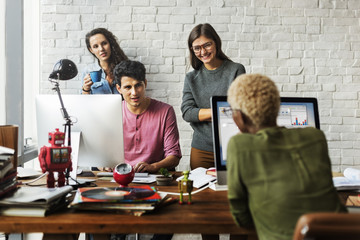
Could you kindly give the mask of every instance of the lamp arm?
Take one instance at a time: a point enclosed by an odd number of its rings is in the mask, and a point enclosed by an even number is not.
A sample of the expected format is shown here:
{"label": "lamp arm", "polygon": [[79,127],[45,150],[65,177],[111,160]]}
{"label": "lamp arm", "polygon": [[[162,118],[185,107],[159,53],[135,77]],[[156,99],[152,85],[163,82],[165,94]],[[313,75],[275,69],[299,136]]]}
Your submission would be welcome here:
{"label": "lamp arm", "polygon": [[66,121],[66,123],[64,125],[64,133],[66,136],[66,131],[68,134],[68,145],[66,145],[71,147],[71,129],[72,121],[65,107],[62,99],[60,90],[58,82],[55,82],[55,87],[52,89],[55,90],[57,92],[61,106],[61,110],[60,108],[63,117]]}
{"label": "lamp arm", "polygon": [[69,120],[70,118],[70,117],[67,112],[66,108],[64,106],[60,91],[59,84],[57,81],[55,84],[55,87],[52,89],[55,90],[57,92],[60,102],[61,106],[61,110],[60,108],[63,117],[65,120]]}

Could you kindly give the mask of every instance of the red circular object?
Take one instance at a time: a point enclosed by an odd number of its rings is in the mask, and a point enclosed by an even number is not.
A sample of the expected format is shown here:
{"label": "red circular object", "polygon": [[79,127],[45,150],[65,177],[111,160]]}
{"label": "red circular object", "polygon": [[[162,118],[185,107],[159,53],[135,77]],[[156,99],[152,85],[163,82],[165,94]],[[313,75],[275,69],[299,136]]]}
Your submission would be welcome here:
{"label": "red circular object", "polygon": [[125,163],[120,163],[122,164],[118,164],[114,169],[113,174],[114,179],[120,186],[125,187],[130,183],[131,183],[134,178],[135,174],[133,167],[129,164]]}

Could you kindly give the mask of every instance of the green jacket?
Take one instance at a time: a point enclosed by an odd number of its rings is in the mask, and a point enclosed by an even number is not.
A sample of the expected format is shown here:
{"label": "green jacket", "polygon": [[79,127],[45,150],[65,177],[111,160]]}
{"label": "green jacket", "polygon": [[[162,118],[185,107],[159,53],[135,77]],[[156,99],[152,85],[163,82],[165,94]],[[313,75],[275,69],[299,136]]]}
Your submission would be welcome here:
{"label": "green jacket", "polygon": [[330,211],[343,212],[347,209],[342,205],[332,181],[332,174],[326,139],[322,131],[314,128],[298,128],[290,129],[275,127],[261,130],[254,134],[239,134],[231,138],[228,144],[227,159],[228,196],[231,212],[237,224],[246,227],[254,224],[260,240],[271,240],[292,239],[294,228],[299,217],[304,213],[320,211]]}

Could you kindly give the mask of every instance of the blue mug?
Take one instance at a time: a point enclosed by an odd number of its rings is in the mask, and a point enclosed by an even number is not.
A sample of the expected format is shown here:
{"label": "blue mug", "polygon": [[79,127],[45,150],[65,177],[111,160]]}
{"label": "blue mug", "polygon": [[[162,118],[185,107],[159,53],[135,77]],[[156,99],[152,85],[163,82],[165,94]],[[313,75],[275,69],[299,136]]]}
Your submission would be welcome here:
{"label": "blue mug", "polygon": [[96,71],[94,71],[90,72],[90,75],[91,79],[94,83],[97,82],[101,81],[101,77],[102,71],[100,70]]}

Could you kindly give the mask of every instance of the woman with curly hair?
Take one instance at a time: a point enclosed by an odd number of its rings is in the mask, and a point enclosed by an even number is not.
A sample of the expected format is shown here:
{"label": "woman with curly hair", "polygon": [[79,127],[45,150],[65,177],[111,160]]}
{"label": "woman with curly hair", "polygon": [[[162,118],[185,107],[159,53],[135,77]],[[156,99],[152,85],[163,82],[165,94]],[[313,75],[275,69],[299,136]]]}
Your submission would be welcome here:
{"label": "woman with curly hair", "polygon": [[331,165],[326,137],[322,131],[313,127],[297,128],[287,128],[277,126],[277,118],[280,106],[280,96],[276,84],[269,77],[259,74],[248,74],[237,77],[230,86],[228,92],[228,101],[231,107],[234,121],[241,132],[229,140],[227,150],[227,173],[228,195],[230,210],[237,225],[244,227],[255,227],[259,240],[282,240],[293,239],[295,226],[300,216],[310,212],[347,212],[341,201],[333,184]]}
{"label": "woman with curly hair", "polygon": [[[117,64],[124,60],[128,60],[128,58],[120,47],[114,34],[104,28],[96,28],[86,34],[85,42],[88,50],[98,61],[86,67],[82,74],[83,83],[82,90],[82,94],[118,94],[118,91],[116,89],[116,85],[114,80],[113,71]],[[93,71],[98,71],[101,76],[99,79],[91,79],[90,72],[95,72]]]}

